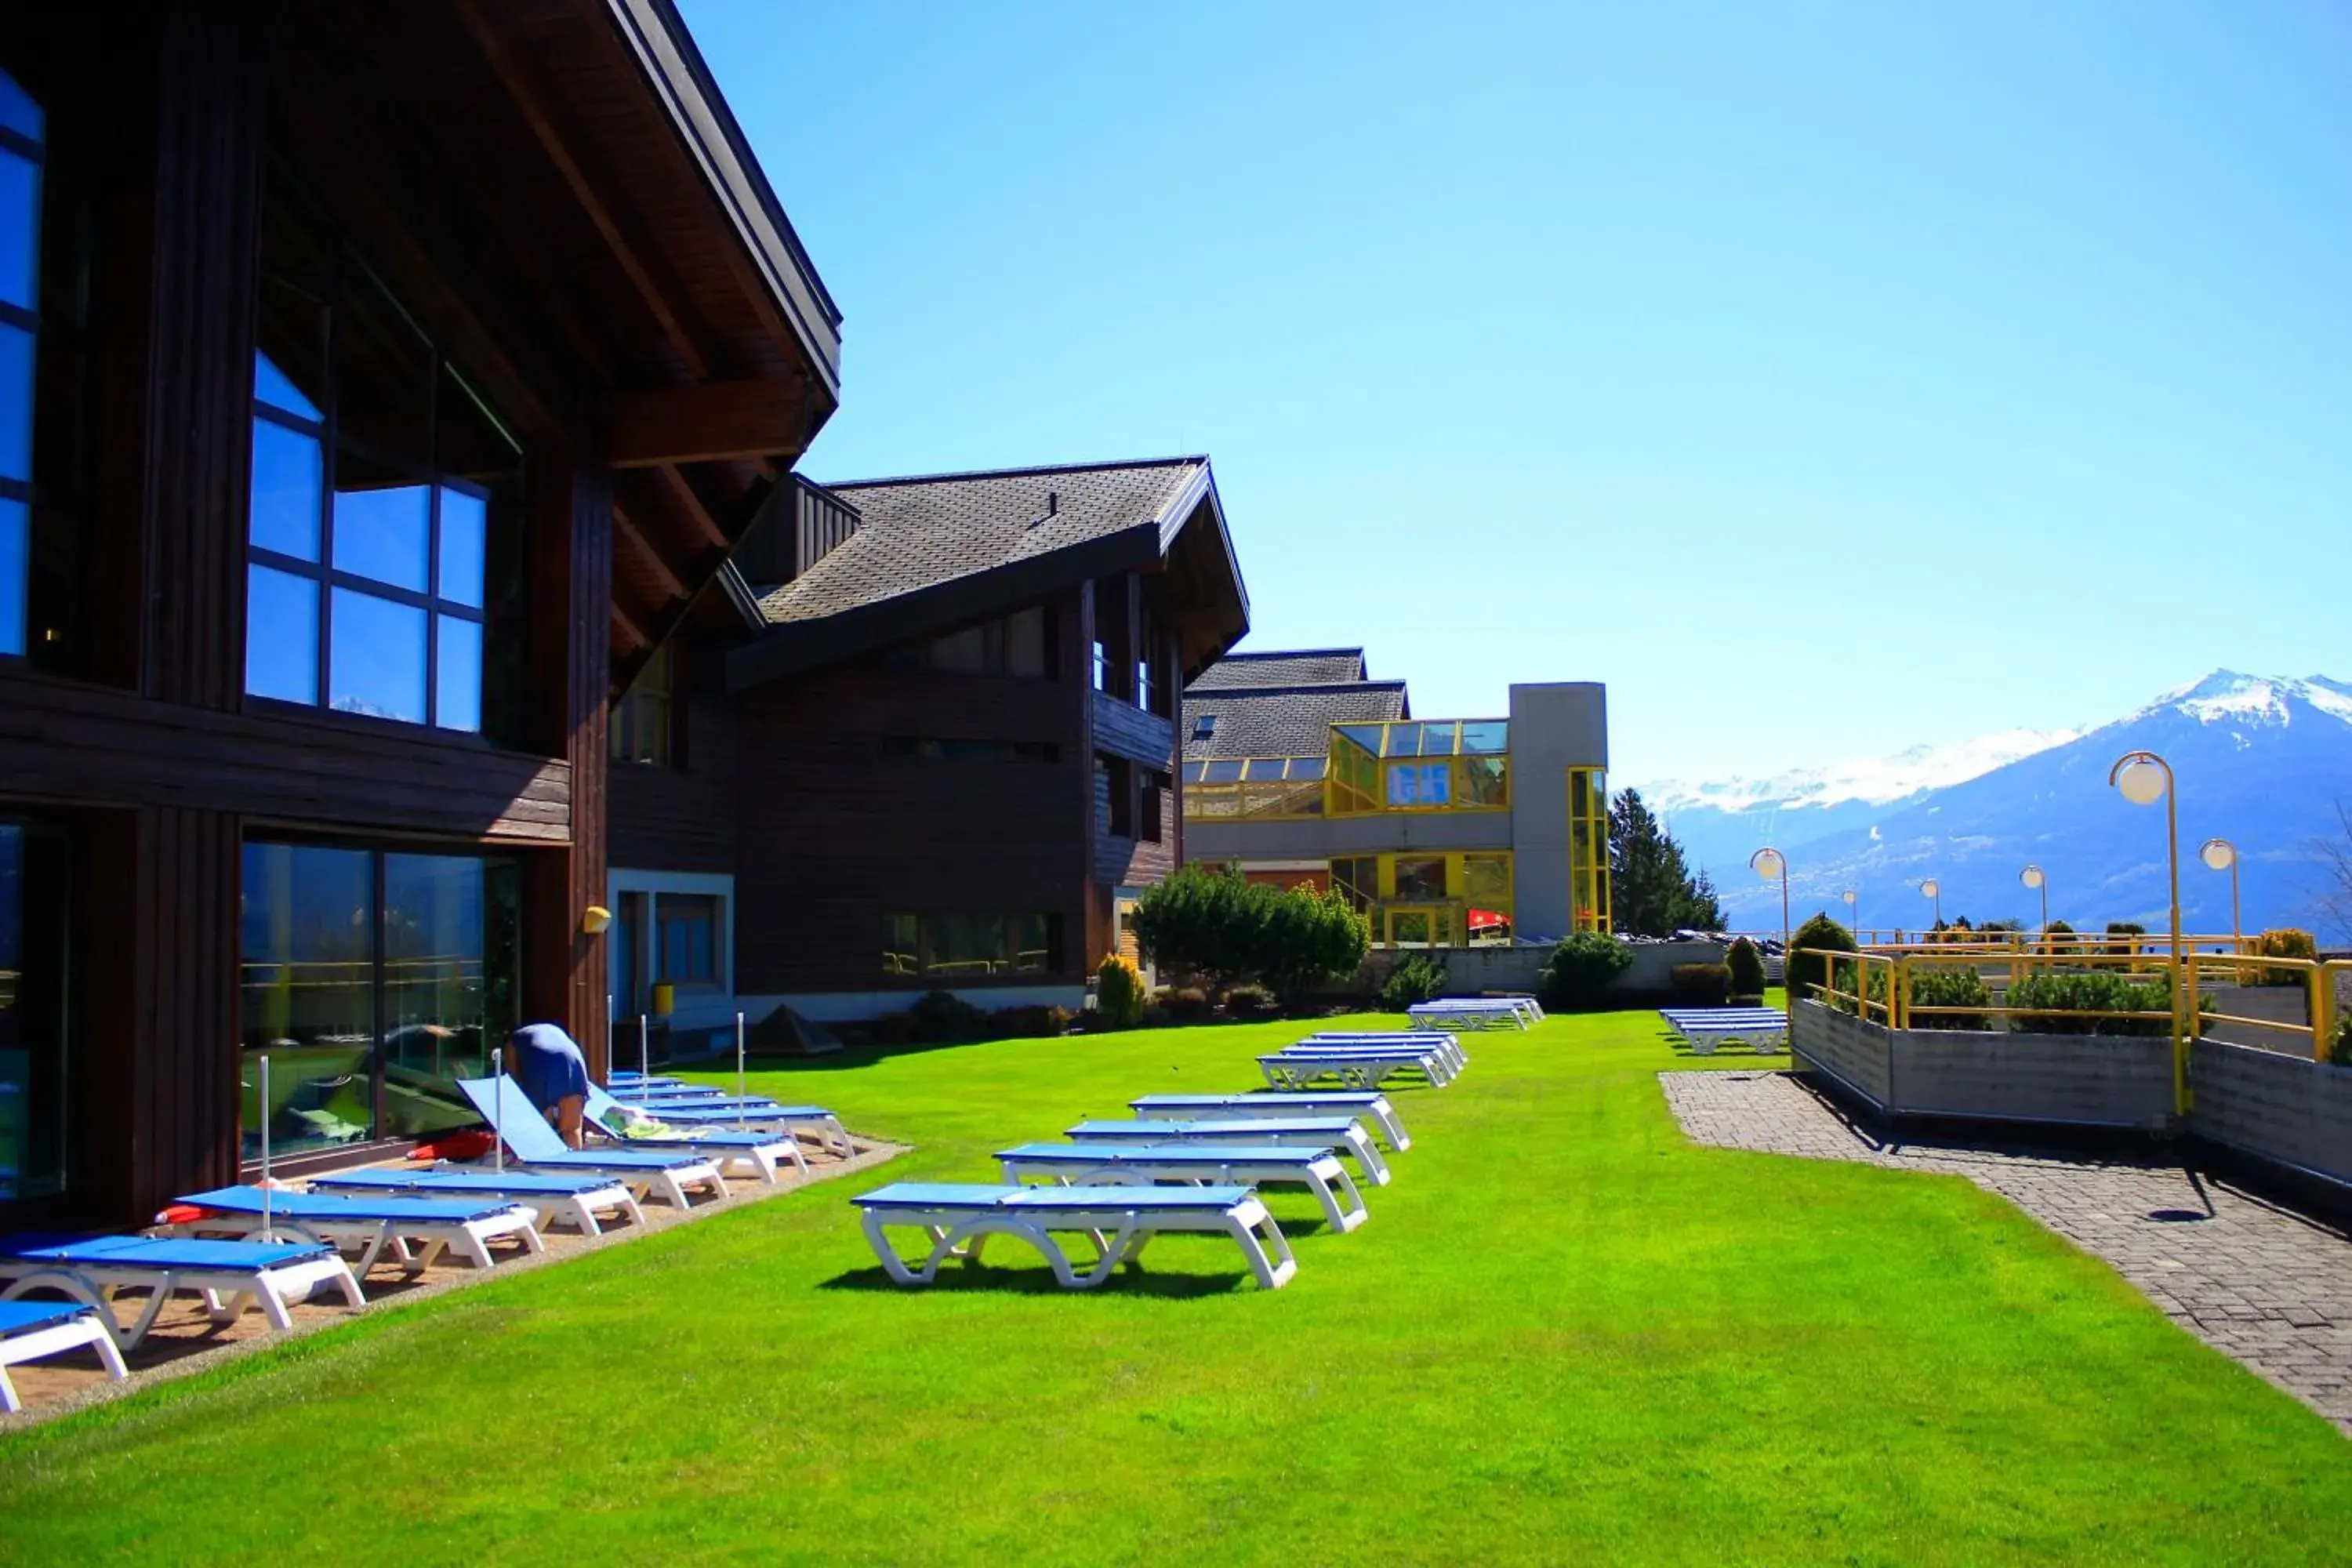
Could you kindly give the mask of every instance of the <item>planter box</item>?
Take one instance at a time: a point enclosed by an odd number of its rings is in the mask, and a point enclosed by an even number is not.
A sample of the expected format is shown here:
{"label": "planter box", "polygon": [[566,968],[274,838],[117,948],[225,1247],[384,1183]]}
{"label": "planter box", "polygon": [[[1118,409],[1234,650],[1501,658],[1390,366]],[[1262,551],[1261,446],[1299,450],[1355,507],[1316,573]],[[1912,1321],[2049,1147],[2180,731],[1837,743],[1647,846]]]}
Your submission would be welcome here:
{"label": "planter box", "polygon": [[1791,1049],[1797,1061],[1834,1079],[1885,1114],[2049,1122],[2095,1127],[2161,1130],[2172,1122],[2173,1084],[2170,1042],[2163,1038],[1932,1030],[1891,1030],[1811,1001],[1791,1009]]}
{"label": "planter box", "polygon": [[[2221,1013],[2245,1018],[2299,1026],[2309,1025],[2310,994],[2307,984],[2288,986],[2223,986],[2200,989],[2200,994]],[[2305,1058],[2311,1056],[2309,1035],[2252,1024],[2221,1023],[2210,1026],[2205,1032],[2213,1039]]]}
{"label": "planter box", "polygon": [[2192,1131],[2215,1142],[2341,1184],[2352,1184],[2352,1068],[2202,1037],[2192,1046],[2190,1068],[2194,1103],[2188,1125]]}
{"label": "planter box", "polygon": [[1891,1030],[1813,1001],[1802,1001],[1790,1008],[1791,1053],[1800,1065],[1819,1070],[1882,1111],[1889,1110]]}

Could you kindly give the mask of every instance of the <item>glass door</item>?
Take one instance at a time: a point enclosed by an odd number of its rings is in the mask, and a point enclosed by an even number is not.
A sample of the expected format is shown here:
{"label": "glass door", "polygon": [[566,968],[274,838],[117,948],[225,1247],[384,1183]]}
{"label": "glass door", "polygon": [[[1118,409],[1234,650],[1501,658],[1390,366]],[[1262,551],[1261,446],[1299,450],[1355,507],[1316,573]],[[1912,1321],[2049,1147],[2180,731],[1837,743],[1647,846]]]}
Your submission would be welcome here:
{"label": "glass door", "polygon": [[58,1195],[66,1186],[68,1065],[68,839],[61,829],[39,823],[0,819],[0,1203]]}

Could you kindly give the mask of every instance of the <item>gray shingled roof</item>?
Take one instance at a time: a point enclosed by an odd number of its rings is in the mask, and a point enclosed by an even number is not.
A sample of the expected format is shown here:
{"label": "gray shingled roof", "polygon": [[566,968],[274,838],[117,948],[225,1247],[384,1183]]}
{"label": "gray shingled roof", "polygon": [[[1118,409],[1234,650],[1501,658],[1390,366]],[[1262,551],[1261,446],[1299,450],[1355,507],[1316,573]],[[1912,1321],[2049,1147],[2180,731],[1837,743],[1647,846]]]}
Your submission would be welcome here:
{"label": "gray shingled roof", "polygon": [[[1328,750],[1329,726],[1336,722],[1367,722],[1408,717],[1405,682],[1399,680],[1280,688],[1189,691],[1181,707],[1185,759],[1321,755]],[[1212,714],[1217,719],[1211,736],[1204,741],[1192,738],[1200,717]]]}
{"label": "gray shingled roof", "polygon": [[857,531],[793,583],[760,588],[761,612],[772,626],[820,619],[1120,532],[1159,520],[1209,461],[1198,456],[1130,462],[1004,470],[827,485],[863,517]]}
{"label": "gray shingled roof", "polygon": [[1361,647],[1227,654],[1188,686],[1188,694],[1238,689],[1265,689],[1299,686],[1326,686],[1362,682],[1366,678],[1366,665]]}

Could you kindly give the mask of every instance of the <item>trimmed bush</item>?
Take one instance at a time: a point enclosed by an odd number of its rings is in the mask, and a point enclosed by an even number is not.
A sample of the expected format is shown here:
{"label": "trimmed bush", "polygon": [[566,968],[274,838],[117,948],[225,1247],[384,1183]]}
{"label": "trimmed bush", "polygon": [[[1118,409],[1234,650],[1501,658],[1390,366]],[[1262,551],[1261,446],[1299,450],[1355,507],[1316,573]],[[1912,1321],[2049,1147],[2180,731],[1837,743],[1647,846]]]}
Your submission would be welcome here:
{"label": "trimmed bush", "polygon": [[1156,1000],[1173,1021],[1181,1024],[1196,1024],[1207,1021],[1214,1009],[1207,990],[1197,986],[1183,986],[1161,991]]}
{"label": "trimmed bush", "polygon": [[1730,994],[1734,999],[1760,1002],[1766,987],[1766,973],[1763,958],[1754,943],[1743,935],[1733,942],[1727,954],[1726,965],[1730,980]]}
{"label": "trimmed bush", "polygon": [[1728,1002],[1732,987],[1732,973],[1726,963],[1695,963],[1675,964],[1670,968],[1670,984],[1678,1002],[1693,1005],[1722,1005]]}
{"label": "trimmed bush", "polygon": [[1362,963],[1370,944],[1369,921],[1339,892],[1318,893],[1308,883],[1280,890],[1247,881],[1238,871],[1191,864],[1144,891],[1136,905],[1131,925],[1144,957],[1169,970],[1202,976],[1216,989],[1256,977],[1286,1000],[1297,1001],[1321,983],[1350,973]]}
{"label": "trimmed bush", "polygon": [[1010,1006],[990,1013],[988,1022],[990,1036],[998,1038],[1053,1037],[1066,1034],[1074,1022],[1074,1015],[1058,1005],[1037,1005]]}
{"label": "trimmed bush", "polygon": [[[2312,932],[2295,928],[2278,928],[2263,931],[2252,941],[2252,952],[2262,957],[2315,960],[2318,954]],[[2252,973],[2249,984],[2269,985],[2308,984],[2306,973],[2289,968],[2264,968]]]}
{"label": "trimmed bush", "polygon": [[1381,1003],[1387,1012],[1402,1012],[1443,994],[1447,983],[1447,971],[1444,963],[1417,952],[1407,955],[1392,968],[1381,989]]}
{"label": "trimmed bush", "polygon": [[984,1010],[942,989],[928,993],[909,1009],[917,1040],[922,1043],[969,1043],[987,1037],[990,1018]]}
{"label": "trimmed bush", "polygon": [[[1995,998],[1979,973],[1972,968],[1922,970],[1915,967],[1909,974],[1907,998],[1911,1027],[1976,1032],[1990,1031],[1994,1026],[1991,1017],[1983,1012],[1932,1013],[1921,1017],[1920,1007],[1991,1007]],[[1874,973],[1874,998],[1883,1000],[1885,982]]]}
{"label": "trimmed bush", "polygon": [[1559,942],[1546,965],[1539,983],[1539,1000],[1546,1010],[1587,1011],[1598,1008],[1611,982],[1631,966],[1633,953],[1626,943],[1608,933],[1581,931]]}
{"label": "trimmed bush", "polygon": [[2348,1013],[2338,1021],[2327,1059],[2337,1066],[2352,1067],[2352,1013]]}
{"label": "trimmed bush", "polygon": [[2083,944],[2074,939],[2076,934],[2074,929],[2063,920],[2052,921],[2044,932],[2047,951],[2053,954],[2068,955],[2077,954],[2084,951]]}
{"label": "trimmed bush", "polygon": [[1827,959],[1803,956],[1803,949],[1851,953],[1857,951],[1855,941],[1846,929],[1823,912],[1808,919],[1790,937],[1790,950],[1786,956],[1786,992],[1790,1004],[1811,998],[1812,988],[1827,982]]}
{"label": "trimmed bush", "polygon": [[1097,972],[1097,1011],[1100,1025],[1105,1028],[1118,1030],[1131,1029],[1139,1025],[1144,1004],[1144,988],[1139,970],[1122,955],[1115,952],[1107,955]]}
{"label": "trimmed bush", "polygon": [[[2163,1037],[2170,1034],[2171,984],[2168,977],[2138,981],[2110,972],[2035,973],[2010,986],[2006,1005],[2037,1016],[2011,1016],[2011,1026],[2020,1032],[2053,1034]],[[2123,1019],[2086,1016],[2111,1012],[2143,1012],[2167,1015],[2162,1017]]]}
{"label": "trimmed bush", "polygon": [[1276,1016],[1281,1010],[1281,1001],[1273,990],[1262,984],[1244,984],[1233,987],[1225,993],[1222,1003],[1227,1015],[1239,1019],[1260,1020]]}

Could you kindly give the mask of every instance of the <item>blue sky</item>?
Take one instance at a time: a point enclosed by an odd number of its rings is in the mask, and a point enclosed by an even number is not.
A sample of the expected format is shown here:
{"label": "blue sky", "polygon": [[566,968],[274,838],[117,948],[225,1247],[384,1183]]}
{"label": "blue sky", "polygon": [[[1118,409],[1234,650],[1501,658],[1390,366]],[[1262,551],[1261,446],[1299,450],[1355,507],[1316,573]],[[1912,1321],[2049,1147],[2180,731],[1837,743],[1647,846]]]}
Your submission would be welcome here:
{"label": "blue sky", "polygon": [[1894,5],[805,5],[685,0],[686,16],[845,316],[845,403],[803,467],[819,479],[1193,451],[1213,455],[1255,610],[1250,647],[1357,644],[1430,715],[1496,711],[1512,679],[1606,680],[1618,779],[1757,773],[2009,728],[2104,721],[2211,668],[2352,676],[2352,8],[2328,3]]}

